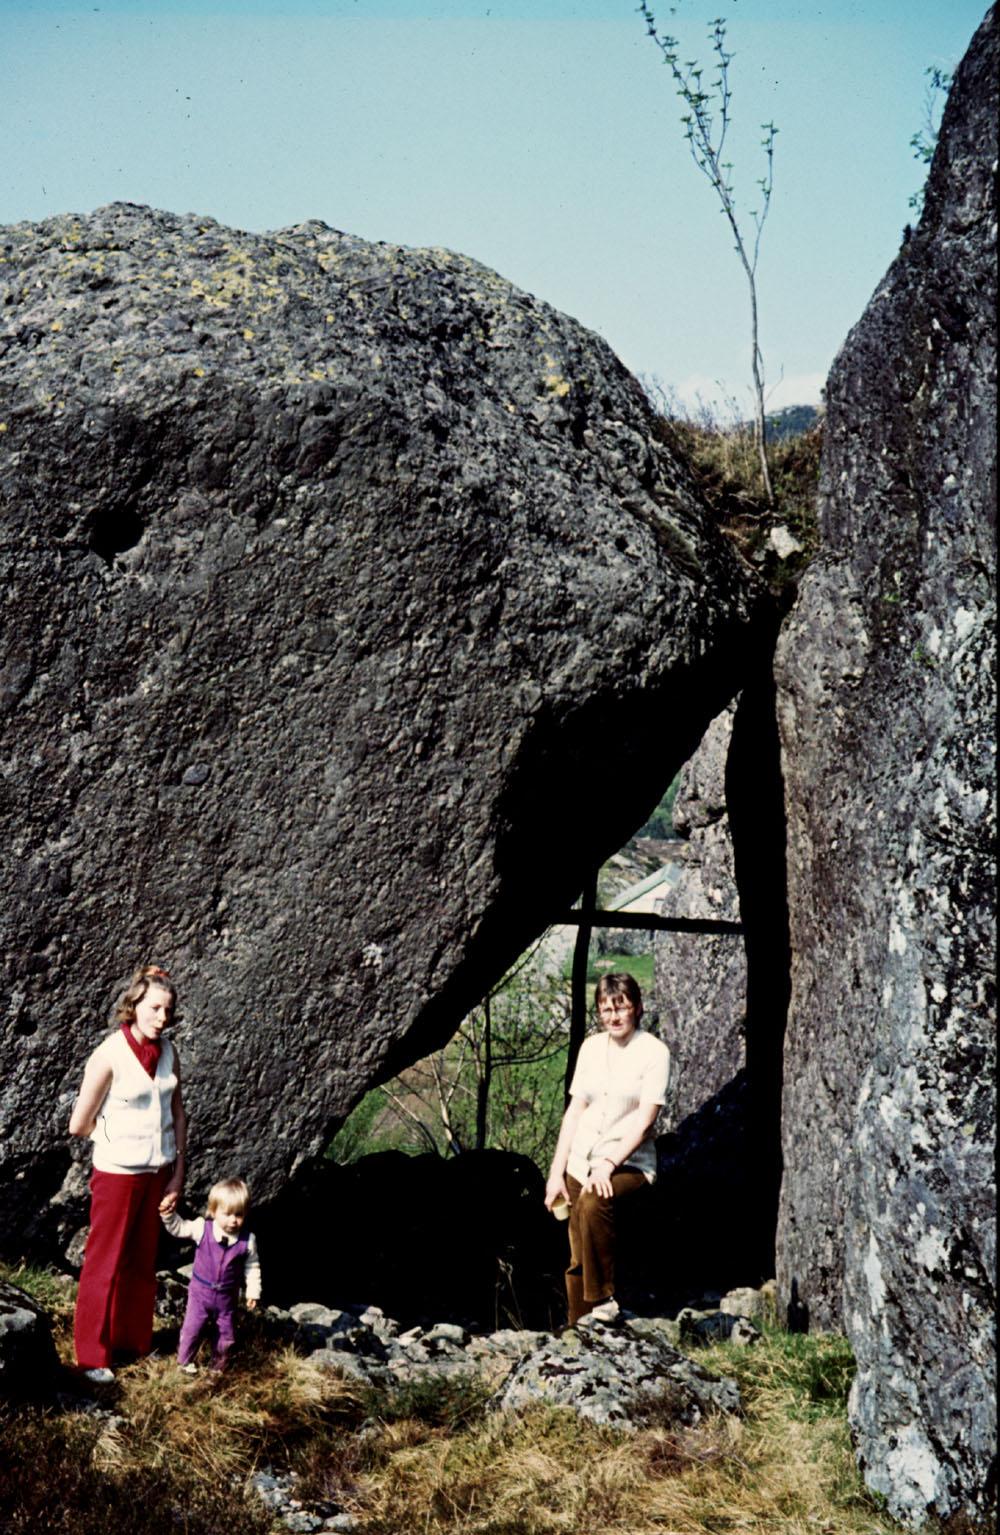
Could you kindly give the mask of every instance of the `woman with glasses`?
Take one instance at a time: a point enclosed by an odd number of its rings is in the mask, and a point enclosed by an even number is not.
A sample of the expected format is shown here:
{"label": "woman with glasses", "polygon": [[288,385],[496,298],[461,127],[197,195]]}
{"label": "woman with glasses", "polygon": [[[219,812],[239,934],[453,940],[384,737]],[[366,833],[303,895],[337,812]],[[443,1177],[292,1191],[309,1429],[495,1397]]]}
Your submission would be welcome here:
{"label": "woman with glasses", "polygon": [[638,982],[629,974],[607,974],[596,983],[595,1007],[601,1031],[583,1041],[546,1187],[545,1204],[550,1210],[562,1199],[569,1203],[570,1262],[565,1274],[570,1326],[588,1313],[598,1320],[613,1320],[619,1309],[615,1296],[615,1211],[618,1201],[629,1198],[656,1180],[656,1156],[652,1133],[659,1110],[666,1101],[670,1062],[668,1046],[640,1026],[644,1006]]}

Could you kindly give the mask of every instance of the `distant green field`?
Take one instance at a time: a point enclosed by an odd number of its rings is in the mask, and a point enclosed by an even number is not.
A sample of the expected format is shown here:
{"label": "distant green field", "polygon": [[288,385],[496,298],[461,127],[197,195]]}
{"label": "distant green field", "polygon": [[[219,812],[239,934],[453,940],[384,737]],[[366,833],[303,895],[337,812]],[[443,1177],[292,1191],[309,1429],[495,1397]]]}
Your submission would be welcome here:
{"label": "distant green field", "polygon": [[[589,959],[587,979],[588,1005],[592,1007],[596,983],[602,974],[625,972],[633,976],[646,996],[651,993],[654,979],[654,958],[652,952],[640,955],[616,954],[593,956]],[[572,972],[572,955],[567,960],[564,973],[568,982]]]}

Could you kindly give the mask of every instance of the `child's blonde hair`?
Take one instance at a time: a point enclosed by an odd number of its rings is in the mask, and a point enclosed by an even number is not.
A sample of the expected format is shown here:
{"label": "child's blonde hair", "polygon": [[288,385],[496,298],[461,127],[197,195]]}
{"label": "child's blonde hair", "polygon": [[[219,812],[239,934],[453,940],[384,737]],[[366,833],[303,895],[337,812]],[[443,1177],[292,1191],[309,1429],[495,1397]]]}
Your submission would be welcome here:
{"label": "child's blonde hair", "polygon": [[211,1217],[221,1207],[228,1213],[245,1216],[250,1202],[248,1185],[240,1178],[231,1178],[217,1181],[209,1191],[207,1202],[207,1212]]}

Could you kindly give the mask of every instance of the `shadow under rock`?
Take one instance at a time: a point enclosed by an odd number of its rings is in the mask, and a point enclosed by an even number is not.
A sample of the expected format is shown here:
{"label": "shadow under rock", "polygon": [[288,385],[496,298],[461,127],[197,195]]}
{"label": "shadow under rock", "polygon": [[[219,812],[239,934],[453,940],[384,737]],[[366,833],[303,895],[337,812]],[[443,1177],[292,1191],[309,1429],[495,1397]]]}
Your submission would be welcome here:
{"label": "shadow under rock", "polygon": [[771,1197],[753,1142],[747,1074],[742,1070],[674,1131],[657,1139],[658,1171],[656,1184],[629,1209],[624,1205],[620,1223],[621,1274],[618,1289],[621,1302],[639,1314],[672,1316],[695,1297],[721,1294],[740,1285],[758,1286],[773,1275],[773,1238],[769,1216]]}
{"label": "shadow under rock", "polygon": [[268,1302],[284,1306],[307,1300],[333,1306],[376,1305],[405,1326],[449,1319],[481,1332],[511,1326],[548,1329],[562,1324],[563,1314],[561,1273],[565,1264],[565,1230],[544,1210],[544,1178],[530,1159],[495,1149],[445,1159],[429,1154],[412,1157],[396,1151],[375,1153],[343,1167],[327,1161],[304,1172],[273,1202],[254,1215]]}

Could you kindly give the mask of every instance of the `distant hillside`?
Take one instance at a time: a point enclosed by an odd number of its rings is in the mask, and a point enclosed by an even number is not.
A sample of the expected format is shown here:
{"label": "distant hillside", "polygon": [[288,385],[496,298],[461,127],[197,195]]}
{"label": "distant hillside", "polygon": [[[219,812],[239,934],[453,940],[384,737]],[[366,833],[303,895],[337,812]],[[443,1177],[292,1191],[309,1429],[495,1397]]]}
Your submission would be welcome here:
{"label": "distant hillside", "polygon": [[805,404],[788,406],[767,415],[766,419],[768,434],[772,440],[780,440],[798,435],[814,427],[821,414],[820,407]]}

